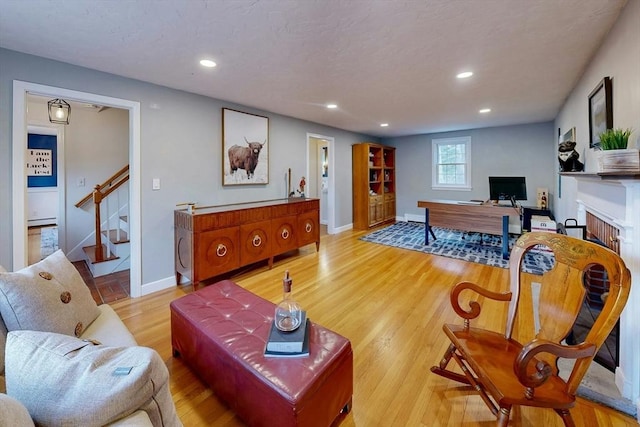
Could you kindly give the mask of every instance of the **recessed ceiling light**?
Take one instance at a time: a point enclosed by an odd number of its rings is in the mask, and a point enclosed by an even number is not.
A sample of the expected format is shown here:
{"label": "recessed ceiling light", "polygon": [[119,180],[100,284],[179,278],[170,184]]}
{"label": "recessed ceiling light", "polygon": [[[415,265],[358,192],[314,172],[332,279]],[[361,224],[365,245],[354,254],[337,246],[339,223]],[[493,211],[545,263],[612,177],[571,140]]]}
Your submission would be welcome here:
{"label": "recessed ceiling light", "polygon": [[463,79],[471,77],[473,74],[473,72],[468,71],[457,74],[456,78]]}
{"label": "recessed ceiling light", "polygon": [[337,109],[338,105],[337,107],[337,104],[328,104],[327,103],[326,108],[331,109]]}
{"label": "recessed ceiling light", "polygon": [[480,108],[479,113],[484,114],[491,112],[491,109],[489,108],[483,108],[485,109],[481,109]]}
{"label": "recessed ceiling light", "polygon": [[390,125],[387,123],[381,123],[380,126],[383,127],[387,127]]}
{"label": "recessed ceiling light", "polygon": [[217,64],[213,61],[208,59],[204,59],[200,61],[200,64],[205,67],[212,68],[216,66]]}

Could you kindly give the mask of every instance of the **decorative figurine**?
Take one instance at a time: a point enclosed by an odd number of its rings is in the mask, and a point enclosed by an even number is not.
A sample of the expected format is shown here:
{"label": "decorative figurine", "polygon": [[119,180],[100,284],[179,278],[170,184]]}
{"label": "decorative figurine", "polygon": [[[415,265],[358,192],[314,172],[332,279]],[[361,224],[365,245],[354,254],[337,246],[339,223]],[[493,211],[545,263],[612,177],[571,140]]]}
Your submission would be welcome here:
{"label": "decorative figurine", "polygon": [[558,149],[558,157],[560,165],[560,172],[580,172],[584,170],[584,164],[578,160],[580,154],[575,150],[576,142],[572,141],[566,141],[559,144]]}
{"label": "decorative figurine", "polygon": [[304,176],[303,176],[300,181],[299,184],[299,188],[298,192],[300,195],[300,197],[304,198],[305,196],[305,192],[306,180]]}

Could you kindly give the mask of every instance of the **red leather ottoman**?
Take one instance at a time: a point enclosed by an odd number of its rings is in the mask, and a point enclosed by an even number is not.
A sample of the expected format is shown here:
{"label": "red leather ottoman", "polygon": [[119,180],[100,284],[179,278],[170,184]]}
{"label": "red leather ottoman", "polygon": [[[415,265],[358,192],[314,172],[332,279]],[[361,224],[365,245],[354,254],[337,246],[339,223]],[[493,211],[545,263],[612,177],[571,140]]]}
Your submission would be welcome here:
{"label": "red leather ottoman", "polygon": [[326,427],[332,424],[339,414],[350,410],[353,387],[353,354],[349,340],[313,322],[310,328],[310,356],[298,358],[264,358],[264,351],[274,313],[274,304],[248,291],[228,279],[180,298],[170,303],[173,356],[179,356],[248,424],[252,426],[311,426]]}

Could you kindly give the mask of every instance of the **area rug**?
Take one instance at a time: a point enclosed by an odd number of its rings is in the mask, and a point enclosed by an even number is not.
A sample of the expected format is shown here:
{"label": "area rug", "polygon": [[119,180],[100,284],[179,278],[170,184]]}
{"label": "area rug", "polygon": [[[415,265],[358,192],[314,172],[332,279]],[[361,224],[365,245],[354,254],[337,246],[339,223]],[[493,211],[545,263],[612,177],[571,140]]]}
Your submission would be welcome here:
{"label": "area rug", "polygon": [[43,227],[41,230],[41,258],[43,259],[50,255],[58,249],[58,231],[57,227]]}
{"label": "area rug", "polygon": [[[394,224],[361,237],[364,241],[422,252],[472,262],[503,268],[508,268],[509,261],[502,258],[502,247],[501,236],[476,233],[469,233],[437,227],[432,227],[437,239],[429,238],[429,245],[424,245],[424,224],[416,222],[398,222]],[[525,255],[523,271],[535,274],[541,274],[553,267],[554,261],[552,254],[542,251],[532,251]],[[515,244],[516,237],[510,236],[509,248]]]}

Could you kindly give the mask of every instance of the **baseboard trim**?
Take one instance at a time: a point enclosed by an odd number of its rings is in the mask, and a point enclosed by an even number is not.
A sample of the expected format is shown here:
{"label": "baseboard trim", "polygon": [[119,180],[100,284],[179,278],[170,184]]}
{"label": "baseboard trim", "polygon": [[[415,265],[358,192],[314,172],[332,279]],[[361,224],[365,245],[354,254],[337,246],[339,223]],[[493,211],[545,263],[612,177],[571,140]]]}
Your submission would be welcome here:
{"label": "baseboard trim", "polygon": [[408,222],[408,221],[424,223],[425,221],[425,216],[424,214],[420,215],[416,214],[411,214],[405,213],[404,218],[400,217],[398,218],[403,218],[399,220],[403,221]]}
{"label": "baseboard trim", "polygon": [[336,234],[353,229],[353,225],[352,223],[339,227],[335,227],[334,230],[335,233],[333,234]]}
{"label": "baseboard trim", "polygon": [[175,276],[172,276],[152,282],[143,284],[141,287],[141,296],[147,295],[156,292],[171,288],[176,286]]}

